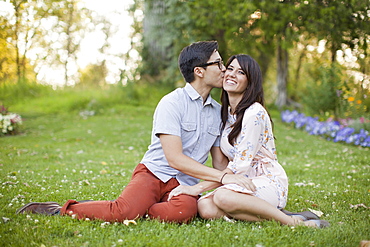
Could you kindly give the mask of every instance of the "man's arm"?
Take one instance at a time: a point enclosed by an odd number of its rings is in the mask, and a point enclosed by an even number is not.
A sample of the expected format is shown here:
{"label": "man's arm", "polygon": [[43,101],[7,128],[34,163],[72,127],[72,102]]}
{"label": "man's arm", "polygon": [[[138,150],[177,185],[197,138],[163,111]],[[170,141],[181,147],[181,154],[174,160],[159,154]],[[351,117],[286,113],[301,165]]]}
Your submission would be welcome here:
{"label": "man's arm", "polygon": [[[187,156],[183,154],[182,149],[182,145],[181,138],[177,136],[165,134],[160,134],[160,139],[163,151],[170,166],[186,174],[200,179],[207,180],[203,182],[199,185],[196,185],[196,189],[200,191],[204,191],[217,187],[217,184],[219,184],[222,177],[222,184],[234,183],[248,189],[255,190],[255,187],[251,180],[243,175],[237,174],[232,174],[228,172],[232,172],[227,168],[223,171],[218,170],[204,165]],[[217,167],[221,168],[224,164],[222,156],[218,153],[217,149],[212,149],[219,161],[213,165]],[[225,172],[229,175],[224,176]],[[182,192],[178,193],[182,195]],[[180,185],[178,188],[183,186]]]}
{"label": "man's arm", "polygon": [[[203,181],[193,186],[183,186],[181,185],[172,190],[170,194],[169,193],[168,202],[174,196],[176,196],[182,194],[186,194],[196,196],[206,191],[214,189],[222,185],[219,181]],[[232,174],[232,170],[226,169],[228,162],[228,158],[224,155],[219,147],[214,146],[211,149],[212,162],[212,166],[218,170],[223,171],[222,174],[223,174],[227,173]]]}
{"label": "man's arm", "polygon": [[[224,173],[222,171],[215,169],[206,166],[183,154],[182,144],[181,139],[179,136],[165,134],[161,134],[159,136],[163,151],[170,166],[184,173],[193,177],[205,180],[219,182]],[[217,164],[212,164],[219,168],[222,166],[222,159],[220,154],[216,154],[216,159],[218,159]],[[217,153],[214,149],[212,152]]]}

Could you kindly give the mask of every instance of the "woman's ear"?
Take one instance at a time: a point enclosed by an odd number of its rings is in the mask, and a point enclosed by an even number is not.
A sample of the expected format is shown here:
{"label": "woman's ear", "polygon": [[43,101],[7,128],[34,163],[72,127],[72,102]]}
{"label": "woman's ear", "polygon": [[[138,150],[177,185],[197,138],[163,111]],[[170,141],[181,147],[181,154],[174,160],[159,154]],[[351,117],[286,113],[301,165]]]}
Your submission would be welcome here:
{"label": "woman's ear", "polygon": [[202,78],[203,78],[204,74],[204,69],[203,69],[200,67],[195,67],[194,70],[194,75],[199,77]]}

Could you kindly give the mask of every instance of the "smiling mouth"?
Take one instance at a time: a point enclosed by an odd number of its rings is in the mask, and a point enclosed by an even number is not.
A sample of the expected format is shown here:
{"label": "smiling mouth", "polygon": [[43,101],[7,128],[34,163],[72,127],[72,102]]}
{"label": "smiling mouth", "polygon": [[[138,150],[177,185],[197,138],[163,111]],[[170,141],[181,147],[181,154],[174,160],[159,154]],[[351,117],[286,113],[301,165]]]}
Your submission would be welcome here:
{"label": "smiling mouth", "polygon": [[235,81],[228,79],[224,82],[226,82],[226,84],[231,85],[236,85],[237,83]]}

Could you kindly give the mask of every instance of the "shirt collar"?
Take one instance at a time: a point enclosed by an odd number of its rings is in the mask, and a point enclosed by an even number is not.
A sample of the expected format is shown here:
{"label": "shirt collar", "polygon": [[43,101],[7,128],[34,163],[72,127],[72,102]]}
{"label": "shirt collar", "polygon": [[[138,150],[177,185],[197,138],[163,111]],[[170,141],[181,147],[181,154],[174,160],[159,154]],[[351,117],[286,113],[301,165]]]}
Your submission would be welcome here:
{"label": "shirt collar", "polygon": [[[196,91],[190,83],[186,83],[185,87],[185,91],[188,93],[189,97],[193,100],[198,100],[196,99],[200,98],[202,99],[201,95]],[[208,105],[209,104],[213,105],[213,101],[211,95],[209,94],[204,104],[204,105]]]}

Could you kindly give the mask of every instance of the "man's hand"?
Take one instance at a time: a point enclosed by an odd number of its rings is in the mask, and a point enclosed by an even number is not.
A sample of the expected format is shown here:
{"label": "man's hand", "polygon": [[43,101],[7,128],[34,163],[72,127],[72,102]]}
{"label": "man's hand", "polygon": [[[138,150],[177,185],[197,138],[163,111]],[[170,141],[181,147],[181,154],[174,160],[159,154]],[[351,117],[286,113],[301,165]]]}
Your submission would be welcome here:
{"label": "man's hand", "polygon": [[189,195],[192,196],[197,196],[201,193],[198,188],[194,187],[196,186],[190,186],[180,185],[178,186],[170,192],[168,199],[169,202],[173,196],[177,196],[183,194]]}
{"label": "man's hand", "polygon": [[222,180],[222,184],[236,184],[249,190],[254,192],[255,190],[256,192],[256,187],[252,181],[252,180],[248,178],[244,175],[238,174],[229,174],[229,173],[225,175]]}

